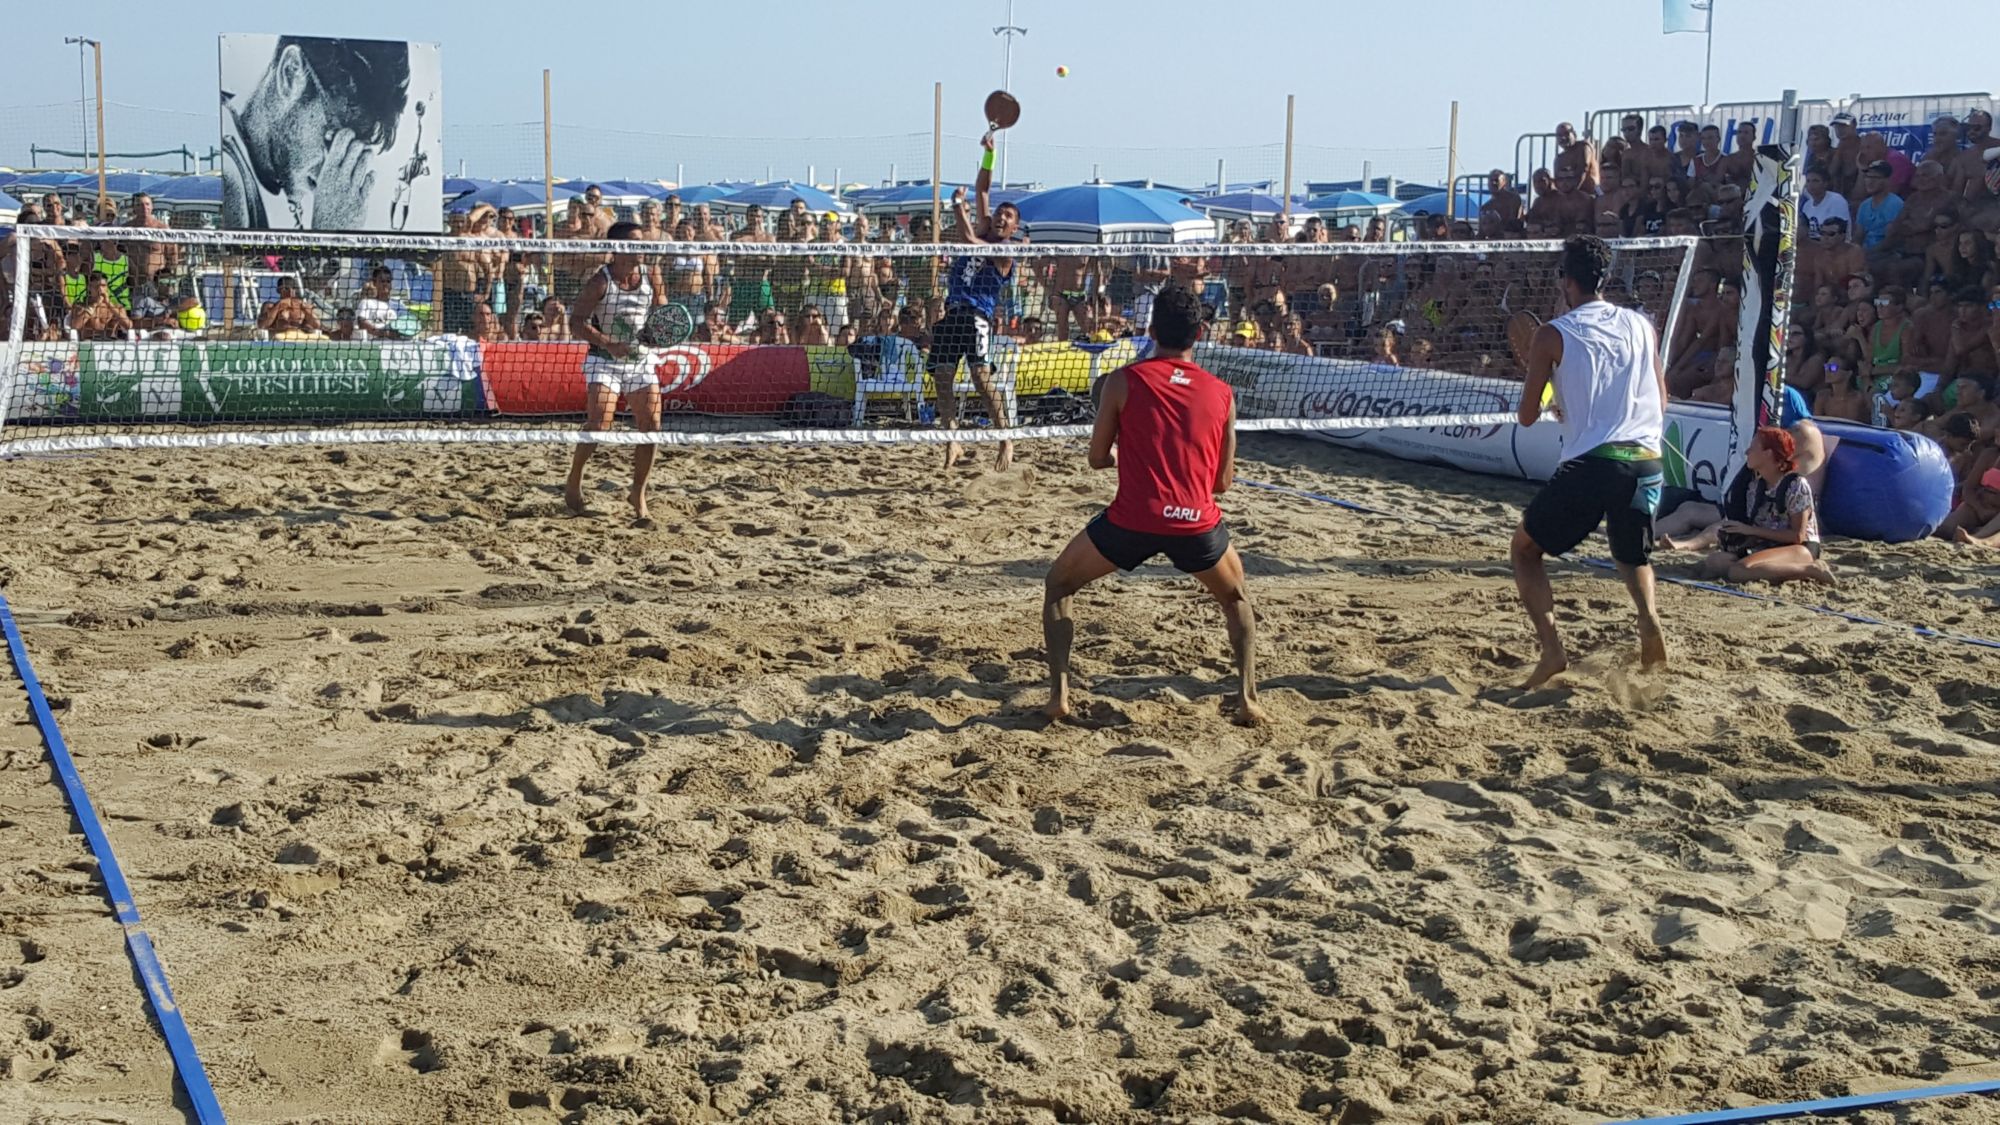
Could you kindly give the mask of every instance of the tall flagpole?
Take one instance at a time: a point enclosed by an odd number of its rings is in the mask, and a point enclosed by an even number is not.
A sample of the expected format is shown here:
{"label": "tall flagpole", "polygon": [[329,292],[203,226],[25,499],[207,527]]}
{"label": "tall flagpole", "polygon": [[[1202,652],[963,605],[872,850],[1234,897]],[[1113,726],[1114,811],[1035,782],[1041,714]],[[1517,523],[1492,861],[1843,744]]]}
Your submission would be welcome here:
{"label": "tall flagpole", "polygon": [[1713,10],[1716,0],[1708,0],[1703,6],[1706,12],[1706,52],[1703,109],[1712,105],[1711,92],[1713,48]]}
{"label": "tall flagpole", "polygon": [[[993,29],[995,35],[1003,37],[1005,42],[1003,53],[1003,89],[1011,93],[1011,58],[1012,40],[1017,35],[1025,35],[1028,29],[1014,25],[1014,0],[1008,0],[1006,24]],[[1008,134],[1003,132],[999,139],[1001,169],[1000,186],[1004,188],[1008,183]]]}

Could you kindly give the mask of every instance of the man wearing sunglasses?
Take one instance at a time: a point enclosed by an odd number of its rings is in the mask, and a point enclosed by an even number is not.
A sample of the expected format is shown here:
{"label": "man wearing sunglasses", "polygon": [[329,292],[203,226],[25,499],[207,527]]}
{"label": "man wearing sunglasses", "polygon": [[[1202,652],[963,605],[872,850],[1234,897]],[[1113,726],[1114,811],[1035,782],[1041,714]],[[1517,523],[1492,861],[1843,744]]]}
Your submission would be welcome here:
{"label": "man wearing sunglasses", "polygon": [[410,74],[408,45],[404,42],[281,36],[269,64],[248,94],[222,92],[223,227],[230,229],[355,230],[363,225],[375,178],[372,162],[393,143],[407,98]]}

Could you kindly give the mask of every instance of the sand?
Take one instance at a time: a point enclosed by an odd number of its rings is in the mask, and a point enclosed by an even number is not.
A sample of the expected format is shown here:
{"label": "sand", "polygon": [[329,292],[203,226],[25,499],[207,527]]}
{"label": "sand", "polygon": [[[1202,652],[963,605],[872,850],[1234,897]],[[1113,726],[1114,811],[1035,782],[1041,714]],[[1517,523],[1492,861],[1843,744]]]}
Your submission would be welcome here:
{"label": "sand", "polygon": [[[1189,581],[1155,569],[1078,597],[1079,719],[1041,724],[1039,581],[1047,559],[1110,494],[1073,443],[1029,446],[1015,472],[937,474],[928,449],[669,452],[648,530],[618,516],[624,456],[599,458],[592,519],[560,514],[560,449],[378,448],[110,454],[0,465],[0,576],[232,1122],[1261,1121],[1572,1123],[2000,1075],[2000,653],[1674,587],[1662,593],[1676,667],[1641,676],[1620,586],[1575,566],[1556,569],[1559,613],[1579,666],[1550,689],[1514,690],[1532,654],[1502,558],[1527,487],[1274,437],[1247,442],[1241,473],[1470,528],[1460,535],[1245,488],[1227,497],[1262,619],[1265,729],[1238,729],[1222,711],[1228,655],[1218,616]],[[12,679],[0,700],[0,1121],[180,1122],[164,1051]],[[2000,560],[1940,544],[1831,546],[1846,585],[1813,600],[1962,633],[2000,637]],[[1867,1123],[2000,1121],[2000,1101],[1956,1101],[1862,1116]]]}

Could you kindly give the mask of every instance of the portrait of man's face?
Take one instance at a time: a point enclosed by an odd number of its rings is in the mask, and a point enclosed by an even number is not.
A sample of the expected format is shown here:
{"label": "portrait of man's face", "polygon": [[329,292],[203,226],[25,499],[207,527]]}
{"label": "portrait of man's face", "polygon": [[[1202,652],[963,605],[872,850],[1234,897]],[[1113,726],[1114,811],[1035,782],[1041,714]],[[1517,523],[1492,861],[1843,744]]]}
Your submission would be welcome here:
{"label": "portrait of man's face", "polygon": [[231,34],[221,39],[224,202],[225,227],[257,229],[395,230],[434,231],[441,228],[442,123],[439,114],[437,48],[397,41]]}

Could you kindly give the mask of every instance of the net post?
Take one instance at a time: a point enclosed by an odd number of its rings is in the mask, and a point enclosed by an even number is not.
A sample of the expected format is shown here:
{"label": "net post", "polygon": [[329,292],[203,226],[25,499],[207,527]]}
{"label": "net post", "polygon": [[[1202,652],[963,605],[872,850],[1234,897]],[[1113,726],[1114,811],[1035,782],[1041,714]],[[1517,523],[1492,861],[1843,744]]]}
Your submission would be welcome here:
{"label": "net post", "polygon": [[1281,222],[1285,231],[1289,231],[1289,223],[1291,208],[1294,146],[1295,94],[1287,94],[1284,158],[1284,185],[1281,200],[1282,207]]}
{"label": "net post", "polygon": [[[1777,425],[1782,417],[1785,354],[1784,337],[1789,320],[1796,259],[1798,153],[1780,137],[1780,142],[1758,147],[1750,196],[1746,206],[1742,301],[1737,334],[1737,384],[1731,412],[1729,458],[1724,481],[1732,478],[1744,455],[1750,435],[1761,425]],[[1781,120],[1797,123],[1796,91],[1786,90]]]}
{"label": "net post", "polygon": [[30,285],[29,264],[31,239],[21,236],[18,226],[13,237],[13,277],[17,280],[11,287],[11,304],[4,346],[0,351],[4,356],[4,368],[0,368],[0,435],[4,435],[6,416],[17,382],[25,341],[25,325]]}
{"label": "net post", "polygon": [[[551,70],[545,67],[543,74],[544,174],[545,202],[543,233],[545,238],[554,238],[553,183],[552,106],[552,85]],[[551,293],[554,288],[554,276],[552,255],[545,252],[542,256],[542,268]],[[434,265],[433,293],[441,292],[437,285],[436,269]]]}
{"label": "net post", "polygon": [[932,235],[934,239],[941,237],[942,115],[942,82],[934,82],[933,170],[931,179],[932,195],[931,203]]}
{"label": "net post", "polygon": [[1456,187],[1458,163],[1458,140],[1460,105],[1459,101],[1453,100],[1450,107],[1450,122],[1448,148],[1447,195],[1447,223],[1455,223],[1456,215]]}
{"label": "net post", "polygon": [[96,130],[98,154],[97,167],[97,204],[95,220],[101,221],[107,198],[107,148],[104,129],[103,76],[101,41],[92,41],[95,74],[96,116]]}

